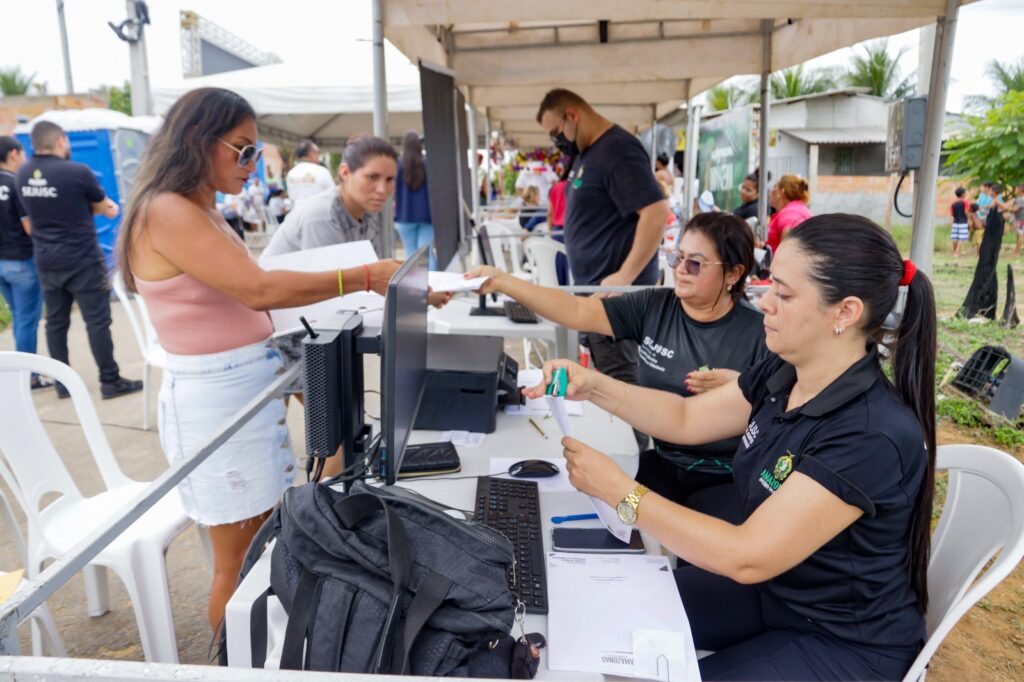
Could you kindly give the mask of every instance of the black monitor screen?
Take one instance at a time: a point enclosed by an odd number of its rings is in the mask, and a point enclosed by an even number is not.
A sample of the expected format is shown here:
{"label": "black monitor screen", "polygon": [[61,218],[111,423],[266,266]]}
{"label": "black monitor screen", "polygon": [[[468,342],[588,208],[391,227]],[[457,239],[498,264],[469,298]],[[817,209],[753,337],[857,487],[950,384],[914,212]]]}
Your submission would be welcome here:
{"label": "black monitor screen", "polygon": [[383,325],[381,331],[381,350],[382,438],[379,474],[387,484],[394,484],[425,388],[427,353],[427,331],[428,247],[423,246],[407,259],[391,279],[386,295]]}

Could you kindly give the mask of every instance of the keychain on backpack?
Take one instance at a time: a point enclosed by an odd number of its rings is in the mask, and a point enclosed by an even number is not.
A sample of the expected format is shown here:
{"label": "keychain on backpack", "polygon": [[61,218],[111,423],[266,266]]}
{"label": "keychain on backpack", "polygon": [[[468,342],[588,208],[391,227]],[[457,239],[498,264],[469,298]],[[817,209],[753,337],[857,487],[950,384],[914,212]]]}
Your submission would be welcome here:
{"label": "keychain on backpack", "polygon": [[536,674],[539,667],[540,655],[540,648],[544,648],[545,642],[544,637],[538,633],[527,634],[525,630],[525,605],[521,600],[516,603],[515,620],[519,627],[520,636],[516,641],[512,652],[510,664],[510,672],[513,679],[532,679]]}

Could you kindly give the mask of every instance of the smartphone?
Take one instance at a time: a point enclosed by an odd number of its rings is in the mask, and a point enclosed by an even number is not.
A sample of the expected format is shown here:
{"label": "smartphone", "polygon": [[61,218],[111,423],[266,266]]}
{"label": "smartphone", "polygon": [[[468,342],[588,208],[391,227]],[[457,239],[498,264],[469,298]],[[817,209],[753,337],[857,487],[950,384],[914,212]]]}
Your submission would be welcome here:
{"label": "smartphone", "polygon": [[631,534],[629,543],[624,543],[603,528],[553,528],[552,533],[552,549],[556,551],[582,553],[632,553],[641,554],[646,551],[639,531],[634,529]]}

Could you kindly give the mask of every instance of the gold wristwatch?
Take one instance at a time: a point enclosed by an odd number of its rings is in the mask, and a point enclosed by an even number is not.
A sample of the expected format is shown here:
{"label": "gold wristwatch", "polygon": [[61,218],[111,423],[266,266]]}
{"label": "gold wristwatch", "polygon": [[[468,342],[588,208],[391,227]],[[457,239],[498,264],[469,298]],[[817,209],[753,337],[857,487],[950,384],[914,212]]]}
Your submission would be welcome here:
{"label": "gold wristwatch", "polygon": [[646,486],[639,484],[616,506],[617,515],[622,522],[630,525],[634,525],[638,518],[638,507],[642,497],[650,491]]}

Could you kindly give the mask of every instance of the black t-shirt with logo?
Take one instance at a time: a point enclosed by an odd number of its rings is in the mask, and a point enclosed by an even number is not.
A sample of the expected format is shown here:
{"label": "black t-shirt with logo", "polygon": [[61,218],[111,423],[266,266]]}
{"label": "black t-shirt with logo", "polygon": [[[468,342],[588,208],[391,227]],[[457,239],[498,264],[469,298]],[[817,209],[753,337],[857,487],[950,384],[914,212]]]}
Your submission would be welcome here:
{"label": "black t-shirt with logo", "polygon": [[[605,277],[619,270],[632,248],[637,228],[639,210],[658,201],[664,200],[664,196],[654,177],[649,157],[637,137],[615,124],[575,158],[566,187],[565,242],[571,271],[576,285],[596,285]],[[657,280],[657,259],[656,254],[633,282],[637,284],[654,284]]]}
{"label": "black t-shirt with logo", "polygon": [[21,202],[19,194],[15,175],[8,171],[0,170],[0,260],[25,260],[33,256],[32,240],[24,231],[22,219],[27,215]]}
{"label": "black t-shirt with logo", "polygon": [[740,377],[740,386],[753,414],[734,460],[734,475],[745,517],[749,516],[796,471],[808,476],[844,502],[864,511],[859,519],[795,567],[757,586],[761,597],[764,620],[771,627],[818,632],[862,645],[914,651],[925,639],[925,623],[910,583],[908,561],[913,510],[926,472],[928,456],[921,429],[912,410],[904,404],[879,368],[877,353],[872,351],[806,404],[787,412],[786,405],[797,376],[792,366],[773,355]]}
{"label": "black t-shirt with logo", "polygon": [[[630,339],[639,343],[638,385],[689,396],[685,381],[687,373],[703,368],[745,370],[758,363],[767,354],[762,314],[743,299],[720,319],[710,322],[700,322],[687,315],[672,288],[660,287],[604,299],[603,304],[616,340]],[[722,472],[721,463],[729,464],[739,444],[739,438],[732,438],[697,446],[682,446],[655,439],[655,445],[661,455],[679,466],[691,467],[695,470]]]}
{"label": "black t-shirt with logo", "polygon": [[29,216],[37,268],[45,270],[72,270],[103,259],[97,237],[91,204],[101,202],[107,196],[89,166],[50,155],[37,154],[22,166],[17,175],[22,202]]}

